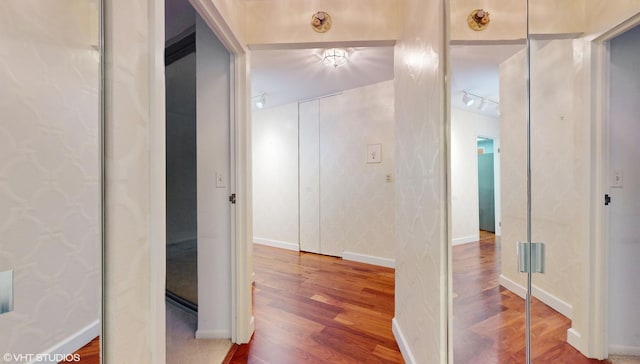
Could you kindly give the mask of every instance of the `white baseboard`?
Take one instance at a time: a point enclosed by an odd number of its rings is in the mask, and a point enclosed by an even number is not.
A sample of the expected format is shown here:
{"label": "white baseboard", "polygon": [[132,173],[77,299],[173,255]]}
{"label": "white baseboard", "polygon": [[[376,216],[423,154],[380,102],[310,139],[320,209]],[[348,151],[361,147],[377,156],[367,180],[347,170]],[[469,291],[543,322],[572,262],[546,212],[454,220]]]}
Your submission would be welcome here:
{"label": "white baseboard", "polygon": [[43,356],[45,360],[40,361],[37,363],[51,363],[56,364],[87,344],[96,337],[100,335],[100,325],[97,319],[63,341],[57,344],[45,351]]}
{"label": "white baseboard", "polygon": [[[570,319],[572,318],[572,305],[566,302],[544,290],[541,289],[534,285],[532,287],[532,295],[564,316]],[[501,274],[500,277],[500,284],[514,293],[523,298],[526,296],[526,288]]]}
{"label": "white baseboard", "polygon": [[609,345],[609,355],[613,355],[630,356],[640,357],[640,347],[635,347],[619,345]]}
{"label": "white baseboard", "polygon": [[285,249],[295,251],[300,251],[299,246],[298,244],[270,239],[255,237],[254,237],[253,241],[257,244],[268,246]]}
{"label": "white baseboard", "polygon": [[479,235],[471,235],[469,236],[461,237],[453,239],[452,244],[454,246],[472,242],[476,242],[480,240],[479,237]]}
{"label": "white baseboard", "polygon": [[404,360],[408,364],[415,364],[417,363],[409,347],[407,340],[402,331],[395,317],[392,320],[392,331],[400,350]]}
{"label": "white baseboard", "polygon": [[581,347],[581,334],[576,330],[574,328],[570,328],[567,332],[567,342],[576,349],[582,352]]}
{"label": "white baseboard", "polygon": [[526,295],[526,288],[523,286],[508,278],[501,274],[499,278],[499,283],[500,285],[514,293],[524,299]]}
{"label": "white baseboard", "polygon": [[198,339],[230,339],[231,337],[231,333],[227,330],[204,330],[198,329],[195,333],[195,338]]}
{"label": "white baseboard", "polygon": [[395,260],[393,259],[373,256],[351,252],[346,252],[346,251],[342,253],[342,259],[346,260],[375,265],[391,268],[395,268]]}

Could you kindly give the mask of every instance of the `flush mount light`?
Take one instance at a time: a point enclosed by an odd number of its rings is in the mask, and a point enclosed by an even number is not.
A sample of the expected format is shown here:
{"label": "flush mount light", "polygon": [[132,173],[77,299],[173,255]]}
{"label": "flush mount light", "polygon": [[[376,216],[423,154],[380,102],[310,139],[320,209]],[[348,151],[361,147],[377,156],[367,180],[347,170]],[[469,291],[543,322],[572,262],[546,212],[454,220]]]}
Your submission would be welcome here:
{"label": "flush mount light", "polygon": [[331,66],[336,68],[345,64],[348,62],[348,54],[347,50],[338,48],[331,48],[333,49],[328,49],[323,52],[322,59],[322,63],[327,66]]}

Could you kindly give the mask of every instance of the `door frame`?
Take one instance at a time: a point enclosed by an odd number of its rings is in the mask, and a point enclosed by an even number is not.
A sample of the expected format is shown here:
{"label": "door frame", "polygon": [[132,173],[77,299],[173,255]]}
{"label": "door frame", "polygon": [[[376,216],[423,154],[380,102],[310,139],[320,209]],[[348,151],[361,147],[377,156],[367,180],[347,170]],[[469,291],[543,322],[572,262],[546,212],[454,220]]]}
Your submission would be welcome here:
{"label": "door frame", "polygon": [[231,318],[231,341],[235,343],[248,343],[255,329],[251,300],[251,277],[252,273],[251,256],[252,237],[251,154],[251,139],[249,97],[247,93],[249,89],[249,51],[229,25],[221,13],[210,0],[189,0],[192,6],[230,53],[230,142],[230,174],[229,179],[230,193],[236,193],[236,203],[231,205]]}
{"label": "door frame", "polygon": [[592,71],[590,105],[592,135],[591,140],[591,208],[590,225],[592,230],[589,249],[584,253],[588,254],[582,261],[588,263],[585,273],[588,302],[585,312],[589,316],[588,329],[583,340],[572,328],[568,333],[568,342],[588,356],[600,359],[608,358],[608,320],[609,218],[608,209],[604,206],[603,199],[604,194],[609,192],[610,136],[610,122],[609,118],[610,104],[609,94],[610,74],[610,40],[640,24],[640,12],[587,39],[591,52],[591,67]]}

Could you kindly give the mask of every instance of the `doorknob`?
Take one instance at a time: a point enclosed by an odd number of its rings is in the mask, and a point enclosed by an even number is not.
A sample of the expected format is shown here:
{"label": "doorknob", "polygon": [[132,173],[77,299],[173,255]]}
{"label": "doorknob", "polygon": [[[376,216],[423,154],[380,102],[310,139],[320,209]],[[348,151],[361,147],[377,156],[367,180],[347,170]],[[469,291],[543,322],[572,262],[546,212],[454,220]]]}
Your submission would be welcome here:
{"label": "doorknob", "polygon": [[605,194],[604,197],[604,202],[605,206],[609,205],[611,202],[611,197],[607,194]]}

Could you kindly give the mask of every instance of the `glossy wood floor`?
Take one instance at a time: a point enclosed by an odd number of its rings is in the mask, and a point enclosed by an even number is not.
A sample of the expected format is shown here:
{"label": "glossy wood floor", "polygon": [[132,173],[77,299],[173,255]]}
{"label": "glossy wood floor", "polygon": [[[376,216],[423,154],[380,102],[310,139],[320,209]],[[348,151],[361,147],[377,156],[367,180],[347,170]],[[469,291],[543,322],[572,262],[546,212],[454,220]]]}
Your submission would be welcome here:
{"label": "glossy wood floor", "polygon": [[255,245],[254,252],[254,268],[256,276],[254,291],[254,312],[256,319],[256,331],[250,344],[238,347],[229,363],[260,363],[283,364],[314,363],[404,363],[392,333],[391,325],[394,309],[394,270],[314,254],[302,253]]}
{"label": "glossy wood floor", "polygon": [[[292,364],[299,363],[403,363],[391,331],[394,294],[394,270],[345,261],[337,258],[295,252],[255,245],[254,256],[256,279],[254,291],[254,308],[256,320],[256,331],[250,344],[233,347],[224,363]],[[453,248],[454,362],[458,364],[525,363],[524,315],[524,299],[499,286],[500,244],[491,233],[481,232],[480,242],[460,245]],[[566,343],[566,332],[570,325],[570,320],[538,301],[533,301],[533,363],[606,363],[600,361],[587,359]]]}
{"label": "glossy wood floor", "polygon": [[86,345],[73,354],[79,354],[79,361],[67,361],[70,362],[86,364],[100,364],[100,344],[99,337],[96,337],[90,342]]}
{"label": "glossy wood floor", "polygon": [[[482,232],[480,242],[453,246],[453,288],[454,360],[455,364],[472,363],[486,364],[495,363],[525,363],[525,335],[524,300],[499,285],[500,263],[500,243],[492,233]],[[606,363],[601,361],[587,359],[566,342],[566,333],[570,326],[570,320],[534,298],[532,305],[532,362],[541,364],[554,363]]]}

